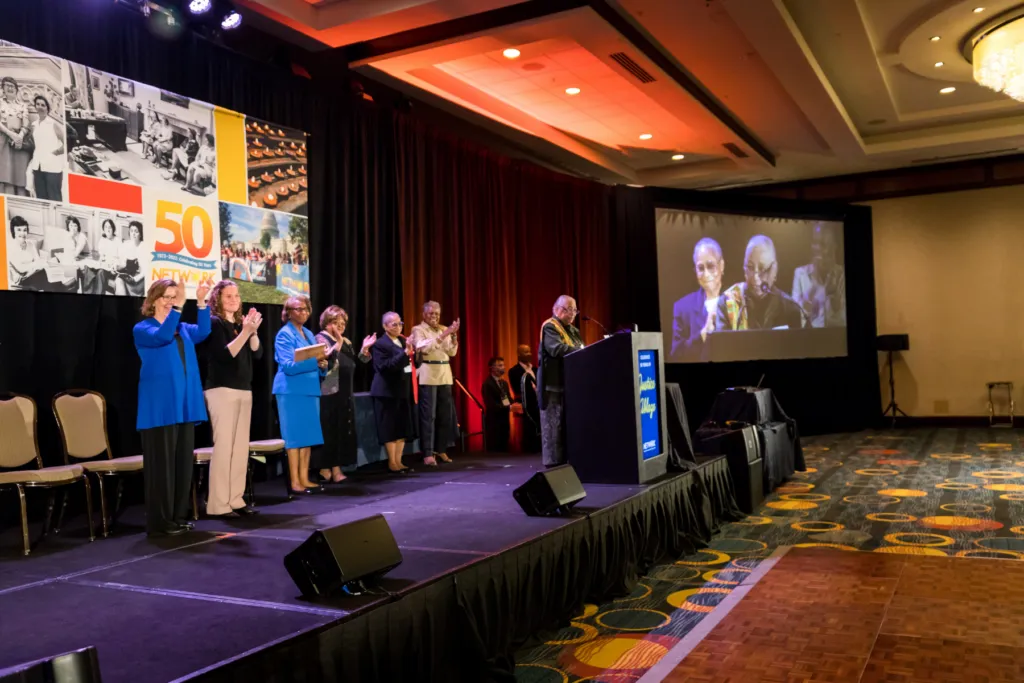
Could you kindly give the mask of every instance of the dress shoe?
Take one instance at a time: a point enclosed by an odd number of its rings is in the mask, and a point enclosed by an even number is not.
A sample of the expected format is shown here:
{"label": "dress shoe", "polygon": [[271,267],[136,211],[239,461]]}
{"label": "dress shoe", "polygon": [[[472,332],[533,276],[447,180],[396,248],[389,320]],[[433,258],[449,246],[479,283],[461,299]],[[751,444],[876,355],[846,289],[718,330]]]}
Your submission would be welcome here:
{"label": "dress shoe", "polygon": [[148,531],[146,535],[152,537],[157,536],[175,536],[183,534],[189,530],[185,527],[175,525],[171,525],[160,531]]}
{"label": "dress shoe", "polygon": [[259,513],[259,511],[249,506],[245,506],[245,507],[234,509],[235,516],[250,516],[255,515]]}

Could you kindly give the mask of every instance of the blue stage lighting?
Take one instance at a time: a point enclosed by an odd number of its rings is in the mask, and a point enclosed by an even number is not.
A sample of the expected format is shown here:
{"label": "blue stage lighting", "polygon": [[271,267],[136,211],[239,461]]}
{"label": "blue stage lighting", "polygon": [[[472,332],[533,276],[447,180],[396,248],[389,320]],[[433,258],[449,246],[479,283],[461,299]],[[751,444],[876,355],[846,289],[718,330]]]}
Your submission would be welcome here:
{"label": "blue stage lighting", "polygon": [[194,15],[201,15],[209,11],[212,7],[212,0],[189,0],[188,7],[189,11]]}

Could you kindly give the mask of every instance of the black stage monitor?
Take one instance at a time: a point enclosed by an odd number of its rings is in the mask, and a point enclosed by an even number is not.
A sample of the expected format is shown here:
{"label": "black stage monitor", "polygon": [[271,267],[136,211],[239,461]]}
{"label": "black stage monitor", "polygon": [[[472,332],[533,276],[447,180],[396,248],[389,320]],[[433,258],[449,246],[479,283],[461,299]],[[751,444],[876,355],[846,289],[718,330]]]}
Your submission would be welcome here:
{"label": "black stage monitor", "polygon": [[514,498],[528,516],[545,516],[553,513],[566,511],[587,496],[575,471],[571,465],[562,465],[536,473],[532,478],[512,492]]}
{"label": "black stage monitor", "polygon": [[348,584],[363,580],[377,578],[401,564],[403,559],[394,537],[383,515],[376,515],[326,529],[318,529],[303,543],[285,557],[284,564],[286,569],[304,597],[311,598],[329,596]]}

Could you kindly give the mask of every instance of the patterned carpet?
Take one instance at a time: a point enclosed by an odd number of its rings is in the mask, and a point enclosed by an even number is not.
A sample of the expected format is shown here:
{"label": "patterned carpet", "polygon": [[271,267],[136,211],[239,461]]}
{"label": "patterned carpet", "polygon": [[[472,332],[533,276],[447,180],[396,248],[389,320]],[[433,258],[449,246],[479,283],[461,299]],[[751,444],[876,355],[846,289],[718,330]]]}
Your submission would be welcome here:
{"label": "patterned carpet", "polygon": [[707,548],[674,563],[653,567],[631,595],[604,605],[587,605],[563,630],[546,635],[543,644],[517,653],[517,679],[522,683],[626,683],[637,680],[757,567],[758,562],[779,546],[828,547],[851,551],[1024,560],[1024,434],[1014,429],[925,429],[870,432],[807,438],[803,445],[808,468],[767,498],[757,514],[726,526]]}

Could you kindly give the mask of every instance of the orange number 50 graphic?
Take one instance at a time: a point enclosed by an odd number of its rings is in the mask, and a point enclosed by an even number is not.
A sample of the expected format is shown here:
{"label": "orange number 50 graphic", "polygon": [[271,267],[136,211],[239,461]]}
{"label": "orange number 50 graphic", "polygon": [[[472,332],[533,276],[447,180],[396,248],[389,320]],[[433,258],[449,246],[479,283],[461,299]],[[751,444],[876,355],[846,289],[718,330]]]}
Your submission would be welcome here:
{"label": "orange number 50 graphic", "polygon": [[[172,233],[172,240],[167,242],[157,242],[155,246],[157,251],[180,253],[183,249],[192,257],[201,259],[209,255],[213,246],[213,236],[212,223],[208,212],[200,206],[191,205],[184,209],[184,214],[182,215],[183,204],[177,202],[157,200],[155,225]],[[198,245],[195,241],[195,223],[198,219],[201,229],[201,239]]]}

